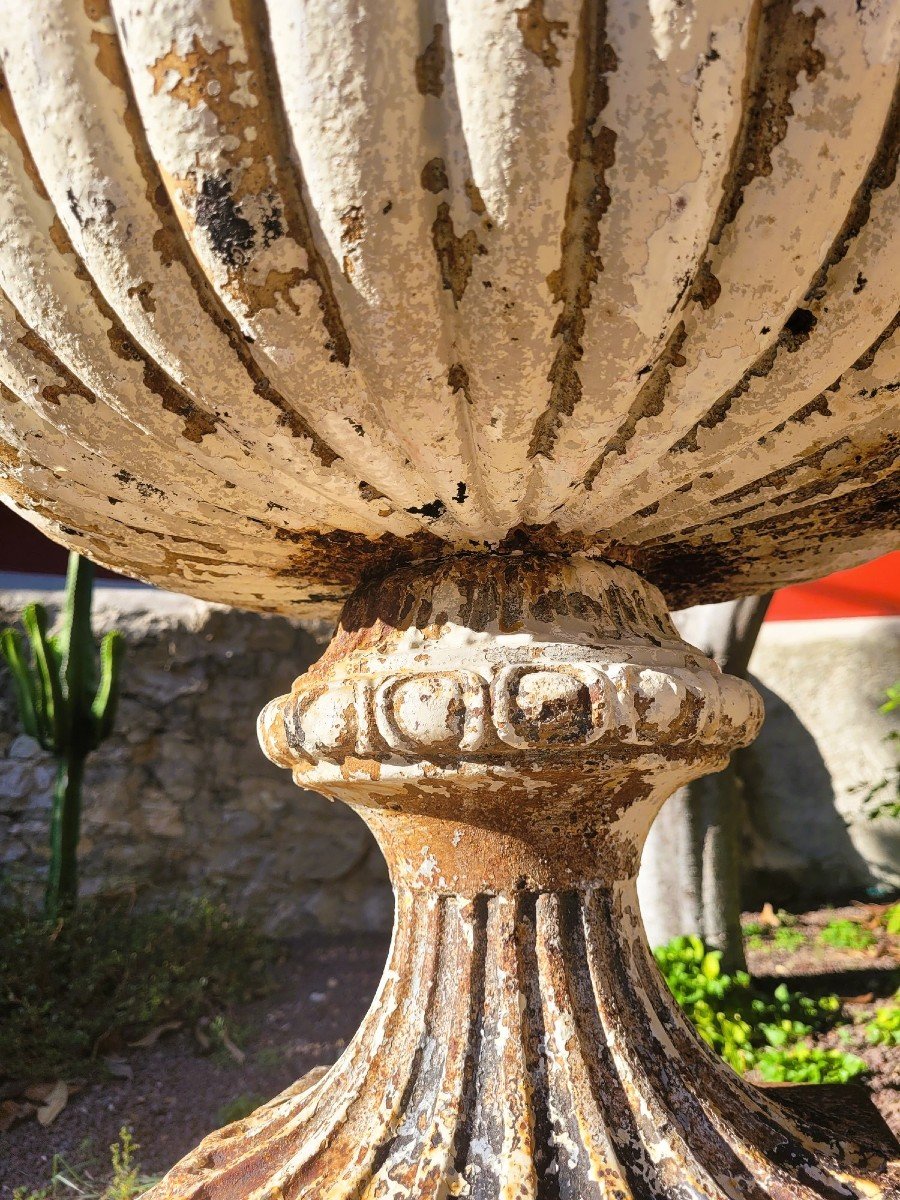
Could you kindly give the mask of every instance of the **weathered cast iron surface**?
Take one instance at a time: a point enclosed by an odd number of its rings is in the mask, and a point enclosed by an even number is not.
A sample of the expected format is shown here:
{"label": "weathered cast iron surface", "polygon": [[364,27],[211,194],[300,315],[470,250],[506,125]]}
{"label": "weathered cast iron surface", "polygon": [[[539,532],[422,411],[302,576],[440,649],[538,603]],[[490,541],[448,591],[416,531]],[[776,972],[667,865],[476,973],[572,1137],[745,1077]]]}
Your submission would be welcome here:
{"label": "weathered cast iron surface", "polygon": [[892,0],[191,0],[0,0],[0,494],[54,538],[139,578],[248,608],[316,616],[344,614],[327,656],[260,718],[263,745],[304,784],[352,804],[380,838],[397,886],[397,926],[389,969],[367,1021],[341,1062],[205,1144],[157,1188],[156,1200],[364,1200],[465,1195],[480,1200],[871,1200],[892,1195],[882,1149],[743,1084],[706,1050],[672,1008],[643,942],[633,886],[641,845],[656,809],[678,785],[721,766],[762,720],[758,697],[676,637],[665,608],[753,593],[858,562],[897,545],[898,227],[900,4]]}
{"label": "weathered cast iron surface", "polygon": [[248,1118],[211,1135],[149,1194],[148,1200],[434,1199],[461,1196],[486,1200],[874,1200],[900,1195],[888,1165],[891,1143],[814,1110],[769,1096],[738,1078],[698,1037],[674,1004],[649,952],[639,916],[635,879],[642,844],[657,809],[676,786],[723,765],[730,751],[752,739],[762,719],[761,701],[748,683],[722,674],[714,662],[678,639],[659,592],[629,570],[583,558],[463,557],[399,572],[360,591],[347,603],[336,638],[323,659],[259,717],[266,752],[302,782],[353,806],[374,830],[390,865],[398,905],[391,953],[377,996],[358,1034],[332,1069],[313,1074]]}
{"label": "weathered cast iron surface", "polygon": [[53,537],[140,578],[249,608],[333,616],[362,577],[401,563],[467,548],[581,550],[635,567],[677,606],[748,593],[852,564],[896,545],[898,328],[898,23],[897,0],[410,0],[124,0],[0,0],[0,491]]}

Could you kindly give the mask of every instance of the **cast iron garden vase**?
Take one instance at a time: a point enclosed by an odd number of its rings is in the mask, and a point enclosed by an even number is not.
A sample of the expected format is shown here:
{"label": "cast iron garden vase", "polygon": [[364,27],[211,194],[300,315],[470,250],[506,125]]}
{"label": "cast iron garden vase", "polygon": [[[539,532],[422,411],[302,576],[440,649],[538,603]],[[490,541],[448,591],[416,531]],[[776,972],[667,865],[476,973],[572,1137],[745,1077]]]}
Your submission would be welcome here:
{"label": "cast iron garden vase", "polygon": [[263,747],[301,783],[351,805],[374,832],[390,865],[398,914],[388,966],[369,1015],[343,1055],[243,1121],[210,1136],[150,1193],[156,1200],[438,1200],[873,1200],[896,1196],[891,1141],[869,1105],[747,1084],[716,1059],[679,1014],[648,953],[633,888],[642,844],[659,805],[681,784],[721,767],[760,727],[759,697],[675,634],[667,609],[757,593],[862,561],[896,545],[898,302],[898,5],[797,0],[333,0],[65,0],[22,6],[7,0],[0,114],[0,460],[7,499],[53,537],[140,578],[248,609],[341,620],[325,657],[261,715]]}

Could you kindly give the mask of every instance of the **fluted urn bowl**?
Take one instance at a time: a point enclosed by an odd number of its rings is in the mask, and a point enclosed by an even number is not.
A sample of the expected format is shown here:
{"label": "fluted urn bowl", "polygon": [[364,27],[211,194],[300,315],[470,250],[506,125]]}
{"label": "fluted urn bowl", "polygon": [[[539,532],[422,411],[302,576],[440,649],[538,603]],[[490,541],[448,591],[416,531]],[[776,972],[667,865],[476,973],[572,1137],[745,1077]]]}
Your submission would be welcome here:
{"label": "fluted urn bowl", "polygon": [[350,3],[61,0],[12,6],[5,25],[0,120],[0,305],[3,491],[16,507],[53,537],[145,580],[254,609],[332,614],[363,575],[454,549],[575,549],[633,566],[675,605],[729,597],[843,567],[887,549],[895,485],[897,348],[897,4],[571,2]]}
{"label": "fluted urn bowl", "polygon": [[0,487],[11,504],[56,539],[142,579],[251,609],[342,618],[328,653],[260,718],[263,749],[298,781],[356,808],[385,850],[398,900],[390,961],[369,1015],[339,1061],[203,1143],[158,1185],[157,1200],[896,1200],[898,1149],[849,1098],[820,1105],[748,1085],[717,1060],[676,1009],[645,945],[634,881],[652,817],[673,789],[723,765],[760,727],[759,697],[677,636],[666,608],[734,597],[845,567],[896,545],[898,305],[898,3],[863,0],[58,0],[5,10],[0,108]]}

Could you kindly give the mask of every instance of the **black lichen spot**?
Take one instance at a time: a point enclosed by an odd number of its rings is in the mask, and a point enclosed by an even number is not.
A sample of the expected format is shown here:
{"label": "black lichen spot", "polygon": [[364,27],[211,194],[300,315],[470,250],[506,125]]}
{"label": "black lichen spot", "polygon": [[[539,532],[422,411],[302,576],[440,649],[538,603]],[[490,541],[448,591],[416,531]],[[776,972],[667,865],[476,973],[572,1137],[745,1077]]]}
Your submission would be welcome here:
{"label": "black lichen spot", "polygon": [[454,498],[455,502],[462,505],[468,497],[467,487],[464,481],[460,481],[457,485],[457,489]]}
{"label": "black lichen spot", "polygon": [[858,294],[864,290],[868,282],[867,278],[860,271],[857,274],[855,285],[853,288],[853,294]]}
{"label": "black lichen spot", "polygon": [[407,512],[414,515],[422,515],[429,519],[435,520],[443,516],[446,510],[445,504],[438,498],[420,507],[413,507],[407,508]]}
{"label": "black lichen spot", "polygon": [[392,201],[388,201],[382,209],[383,216],[389,214],[392,209],[393,205]]}
{"label": "black lichen spot", "polygon": [[165,493],[157,487],[145,481],[139,480],[130,472],[124,468],[116,472],[114,476],[118,481],[124,484],[134,484],[138,492],[142,498],[147,499],[153,498],[160,499],[165,499]]}
{"label": "black lichen spot", "polygon": [[196,224],[205,230],[215,253],[226,265],[233,268],[245,265],[254,246],[255,238],[253,227],[247,219],[241,215],[239,207],[233,199],[233,185],[227,177],[210,175],[203,180],[195,212]]}
{"label": "black lichen spot", "polygon": [[284,235],[284,226],[282,216],[282,209],[276,201],[274,196],[270,193],[266,197],[269,207],[262,220],[263,248],[267,248]]}

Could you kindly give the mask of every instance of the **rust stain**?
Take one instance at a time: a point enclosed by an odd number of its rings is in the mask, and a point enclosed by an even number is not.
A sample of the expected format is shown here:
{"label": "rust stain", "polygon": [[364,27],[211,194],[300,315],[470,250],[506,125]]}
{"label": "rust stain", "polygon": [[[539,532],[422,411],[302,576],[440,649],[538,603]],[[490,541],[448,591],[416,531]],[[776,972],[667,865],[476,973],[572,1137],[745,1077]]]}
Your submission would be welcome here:
{"label": "rust stain", "polygon": [[156,302],[152,294],[153,289],[153,285],[147,281],[142,283],[128,288],[126,293],[130,297],[136,297],[144,311],[148,313],[152,313],[156,311]]}
{"label": "rust stain", "polygon": [[582,398],[583,390],[578,368],[583,352],[581,342],[586,322],[585,311],[590,304],[592,286],[603,265],[599,253],[601,219],[612,201],[605,176],[614,161],[616,133],[599,121],[610,96],[606,76],[617,68],[617,58],[606,37],[606,4],[584,1],[570,84],[574,122],[569,136],[569,156],[572,162],[564,225],[561,235],[560,266],[547,280],[554,302],[562,305],[552,333],[559,343],[548,377],[552,389],[548,406],[535,422],[527,457],[551,457],[563,417],[570,416]]}
{"label": "rust stain", "polygon": [[807,577],[800,564],[795,565],[799,548],[808,543],[821,544],[831,537],[845,538],[897,527],[897,514],[900,509],[900,481],[895,475],[870,487],[861,481],[857,489],[841,497],[832,497],[791,512],[759,520],[735,530],[727,543],[707,532],[689,540],[667,543],[662,541],[641,547],[635,556],[638,569],[661,588],[672,608],[686,607],[694,603],[731,599],[759,591],[761,575],[752,569],[764,570],[767,580],[779,575],[779,586]]}
{"label": "rust stain", "polygon": [[813,81],[825,66],[824,54],[814,47],[816,28],[825,13],[817,6],[810,13],[790,0],[770,0],[761,6],[756,41],[756,60],[751,67],[751,80],[745,97],[741,129],[735,144],[731,166],[723,186],[723,195],[709,238],[711,245],[717,245],[726,226],[734,220],[743,202],[745,189],[756,177],[768,177],[772,171],[772,153],[785,137],[790,117],[794,115],[791,99],[803,72],[808,81]]}
{"label": "rust stain", "polygon": [[584,487],[590,491],[606,460],[612,454],[621,455],[632,438],[640,421],[648,417],[659,415],[663,411],[665,394],[669,384],[673,369],[684,365],[685,361],[681,351],[686,338],[686,329],[682,321],[672,333],[663,352],[638,393],[625,420],[586,473],[583,480]]}
{"label": "rust stain", "polygon": [[449,182],[444,161],[442,157],[434,157],[426,163],[422,169],[420,179],[423,189],[436,194],[449,188]]}
{"label": "rust stain", "polygon": [[[871,485],[892,472],[900,460],[900,435],[889,433],[872,445],[866,445],[847,436],[828,442],[820,448],[797,459],[724,496],[715,497],[710,503],[715,507],[761,496],[760,504],[770,503],[778,507],[789,504],[793,506],[831,494],[851,475],[857,475]],[[792,477],[811,470],[820,471],[821,477],[800,487],[790,488],[789,483]],[[728,521],[734,522],[761,505],[752,505],[728,515]],[[694,530],[688,529],[683,533],[690,535]],[[706,520],[699,528],[709,526]]]}
{"label": "rust stain", "polygon": [[417,58],[415,64],[415,78],[418,91],[423,95],[430,95],[440,98],[443,92],[443,73],[445,65],[445,53],[443,43],[443,24],[434,24],[431,41]]}
{"label": "rust stain", "polygon": [[484,215],[486,212],[486,206],[479,190],[474,181],[470,179],[466,179],[464,186],[464,190],[469,202],[471,210],[475,215]]}
{"label": "rust stain", "polygon": [[475,256],[487,254],[487,250],[479,241],[477,233],[470,229],[460,236],[456,234],[449,206],[445,201],[438,205],[437,213],[432,228],[432,240],[440,271],[444,289],[450,290],[453,296],[454,306],[458,306],[463,297],[470,278]]}
{"label": "rust stain", "polygon": [[26,325],[20,315],[16,313],[17,320],[23,326],[23,331],[18,340],[32,355],[50,369],[61,381],[56,384],[46,384],[40,390],[40,394],[47,402],[58,406],[62,397],[66,396],[79,398],[90,404],[96,403],[96,397],[61,360],[60,361],[40,336]]}
{"label": "rust stain", "polygon": [[[876,153],[863,181],[856,194],[847,215],[822,264],[814,277],[804,298],[806,305],[822,299],[826,295],[828,275],[832,267],[845,258],[853,241],[865,226],[870,218],[873,191],[888,189],[895,181],[900,155],[900,80],[898,80]],[[864,290],[866,281],[858,275],[854,293],[858,294]]]}
{"label": "rust stain", "polygon": [[[181,55],[175,46],[147,68],[154,82],[154,94],[164,93],[193,110],[202,104],[212,112],[226,142],[221,170],[168,180],[170,188],[181,198],[188,237],[196,226],[203,230],[213,252],[226,270],[226,289],[245,306],[249,318],[284,301],[296,314],[298,306],[290,300],[290,290],[308,280],[314,282],[327,336],[326,348],[334,361],[349,365],[350,345],[325,264],[314,242],[304,203],[290,173],[291,158],[279,108],[269,100],[279,93],[261,40],[267,35],[266,17],[243,0],[232,0],[232,10],[241,30],[248,60],[231,62],[232,49],[223,44],[207,48],[196,34],[190,51]],[[256,255],[287,235],[307,254],[307,268],[269,269],[260,281],[248,269]],[[250,103],[243,101],[249,91]]]}
{"label": "rust stain", "polygon": [[465,399],[468,404],[472,403],[469,389],[470,383],[468,372],[462,363],[454,363],[448,368],[447,382],[453,393],[455,394],[462,391]]}
{"label": "rust stain", "polygon": [[[145,185],[145,195],[160,224],[153,236],[153,245],[165,268],[177,261],[184,266],[188,279],[202,309],[223,333],[236,357],[254,384],[254,391],[279,411],[281,425],[289,429],[292,436],[308,439],[314,454],[327,466],[340,458],[318,436],[270,382],[258,366],[204,274],[196,270],[196,261],[185,240],[185,233],[176,216],[148,145],[140,116],[115,36],[95,30],[91,38],[97,49],[97,67],[125,97],[124,120]],[[289,291],[306,277],[295,269],[285,271],[269,271],[264,284],[272,300],[280,298],[297,314],[298,310]],[[320,306],[333,330],[332,346],[339,361],[349,362],[349,348],[321,291]],[[88,16],[95,20],[107,19],[111,15],[108,0],[88,0]],[[55,221],[50,233],[62,253],[72,251],[62,229]],[[149,284],[142,284],[136,292],[145,311],[154,312]],[[185,181],[184,186],[194,197],[197,193],[192,181]],[[171,187],[177,187],[176,181],[170,180]]]}
{"label": "rust stain", "polygon": [[515,10],[519,29],[525,46],[530,52],[540,58],[544,66],[551,69],[561,65],[555,38],[566,38],[568,31],[568,22],[549,19],[545,14],[544,9],[545,0],[530,0],[526,6]]}
{"label": "rust stain", "polygon": [[362,208],[357,205],[351,205],[340,215],[340,221],[342,228],[341,238],[342,244],[351,246],[358,242],[362,239],[365,229],[365,218]]}

